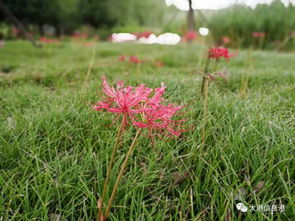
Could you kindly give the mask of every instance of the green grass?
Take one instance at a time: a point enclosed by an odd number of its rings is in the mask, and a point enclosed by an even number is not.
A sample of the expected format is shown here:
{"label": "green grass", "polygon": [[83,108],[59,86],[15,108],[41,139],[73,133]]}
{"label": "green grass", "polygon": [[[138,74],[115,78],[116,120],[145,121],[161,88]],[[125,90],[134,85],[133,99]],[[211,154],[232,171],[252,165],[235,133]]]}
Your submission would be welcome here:
{"label": "green grass", "polygon": [[[96,46],[93,66],[87,78],[88,67],[93,57],[93,49],[76,44],[66,43],[61,46],[52,45],[37,49],[25,42],[8,42],[0,51],[0,220],[59,220],[95,220],[97,213],[96,203],[102,191],[103,181],[118,125],[112,123],[114,117],[107,113],[93,111],[90,106],[102,97],[100,77],[105,74],[111,82],[123,80],[132,85],[143,83],[150,87],[157,87],[164,81],[167,86],[167,101],[187,105],[184,110],[190,130],[177,139],[157,138],[154,148],[147,137],[141,136],[129,164],[112,208],[110,220],[285,220],[294,220],[294,181],[295,73],[295,54],[258,51],[240,51],[230,62],[221,64],[220,69],[225,68],[230,73],[226,81],[218,80],[210,86],[209,109],[210,115],[207,130],[206,149],[201,149],[202,103],[199,95],[201,80],[199,70],[203,69],[205,47],[194,45],[162,46],[100,43]],[[284,213],[248,212],[243,214],[234,207],[239,202],[243,202],[247,205],[262,205],[283,204],[287,207]],[[119,55],[136,55],[150,61],[137,66],[117,62]],[[120,148],[115,166],[115,171],[120,166],[135,130],[131,128],[125,135],[125,145]],[[247,73],[249,81],[247,95],[242,99],[239,93],[242,79]],[[165,67],[157,68],[150,63],[158,59],[165,63]],[[189,175],[180,183],[175,185],[175,180],[183,173]],[[255,191],[256,185],[260,182],[266,182],[260,190]],[[112,175],[111,182],[112,187],[116,177]]]}

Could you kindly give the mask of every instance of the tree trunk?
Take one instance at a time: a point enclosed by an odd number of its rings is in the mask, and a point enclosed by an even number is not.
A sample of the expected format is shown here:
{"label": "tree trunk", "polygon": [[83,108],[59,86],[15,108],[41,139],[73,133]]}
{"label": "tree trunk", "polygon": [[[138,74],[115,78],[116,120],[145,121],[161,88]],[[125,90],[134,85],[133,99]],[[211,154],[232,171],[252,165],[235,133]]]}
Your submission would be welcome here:
{"label": "tree trunk", "polygon": [[44,32],[43,25],[42,24],[38,24],[38,28],[40,36],[44,36]]}
{"label": "tree trunk", "polygon": [[8,18],[9,19],[23,32],[25,36],[33,45],[33,46],[37,47],[41,47],[41,46],[37,44],[33,38],[27,31],[25,27],[16,17],[4,3],[0,0],[0,8]]}
{"label": "tree trunk", "polygon": [[195,24],[194,15],[194,11],[192,7],[192,0],[188,0],[189,6],[189,10],[187,16],[187,22],[188,30],[193,31],[195,31],[196,26]]}
{"label": "tree trunk", "polygon": [[60,38],[62,34],[61,26],[59,24],[55,26],[55,33],[56,37]]}

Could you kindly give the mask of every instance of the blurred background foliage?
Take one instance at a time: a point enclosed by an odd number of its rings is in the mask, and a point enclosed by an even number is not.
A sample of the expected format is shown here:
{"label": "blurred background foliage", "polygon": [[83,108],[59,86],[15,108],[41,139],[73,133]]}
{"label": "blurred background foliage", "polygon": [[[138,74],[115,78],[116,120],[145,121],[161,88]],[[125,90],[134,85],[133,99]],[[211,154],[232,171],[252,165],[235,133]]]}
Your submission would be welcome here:
{"label": "blurred background foliage", "polygon": [[[212,15],[212,16],[209,20],[208,26],[211,28],[212,36],[216,42],[221,42],[224,36],[228,36],[230,39],[230,45],[233,46],[247,47],[251,46],[268,47],[275,47],[282,43],[288,39],[293,37],[293,45],[294,41],[295,27],[295,9],[294,5],[289,5],[289,7],[285,7],[280,1],[275,1],[269,5],[262,4],[253,9],[243,6],[237,6],[226,9],[220,10]],[[257,38],[253,38],[252,33],[255,32],[265,33],[265,36],[261,39]],[[291,40],[287,42],[291,42]]]}
{"label": "blurred background foliage", "polygon": [[[48,0],[1,0],[11,11],[19,19],[27,26],[32,25],[39,26],[41,36],[42,32],[41,25],[52,25],[56,30],[57,35],[61,34],[70,34],[84,25],[90,26],[98,31],[110,30],[115,27],[121,27],[132,26],[136,28],[146,26],[161,26],[165,9],[167,9],[164,1],[150,0],[126,0],[122,1],[114,0]],[[2,11],[0,11],[0,18],[2,22],[9,23],[12,22],[5,17]]]}
{"label": "blurred background foliage", "polygon": [[[187,30],[186,20],[187,12],[179,10],[173,6],[167,7],[164,0],[125,0],[123,1],[115,0],[26,0],[1,0],[11,11],[25,26],[33,35],[42,36],[47,34],[44,31],[44,26],[50,26],[54,28],[55,36],[70,35],[76,32],[87,32],[89,36],[99,35],[101,39],[106,39],[111,33],[118,32],[140,32],[148,30],[157,33],[172,32],[184,35]],[[210,31],[208,38],[212,40],[217,44],[224,44],[224,37],[228,38],[227,47],[239,47],[280,48],[288,49],[294,48],[295,22],[295,6],[290,4],[289,7],[285,7],[279,0],[275,0],[272,4],[268,5],[265,4],[259,5],[254,9],[241,5],[237,5],[221,10],[196,10],[195,17],[196,29],[203,27],[208,27]],[[0,9],[0,37],[13,38],[11,29],[12,25],[11,20],[4,16],[3,12]],[[253,32],[262,32],[266,35],[262,38],[253,38]]]}

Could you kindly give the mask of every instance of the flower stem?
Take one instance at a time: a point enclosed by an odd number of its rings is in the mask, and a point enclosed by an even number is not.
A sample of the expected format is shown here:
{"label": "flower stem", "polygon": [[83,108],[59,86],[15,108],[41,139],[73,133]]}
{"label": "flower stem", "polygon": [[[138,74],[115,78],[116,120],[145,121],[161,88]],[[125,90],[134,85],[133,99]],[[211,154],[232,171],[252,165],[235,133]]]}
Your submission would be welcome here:
{"label": "flower stem", "polygon": [[210,59],[208,56],[206,63],[203,77],[202,82],[201,91],[201,95],[205,96],[204,95],[205,85],[207,77],[207,76],[209,69]]}
{"label": "flower stem", "polygon": [[245,97],[247,93],[248,88],[248,84],[249,74],[247,73],[251,73],[253,70],[254,62],[252,58],[252,50],[251,48],[248,52],[248,58],[247,71],[244,73],[243,73],[241,81],[240,92],[240,96],[242,99],[245,98]]}
{"label": "flower stem", "polygon": [[206,78],[204,84],[204,92],[203,109],[203,118],[202,135],[202,148],[205,144],[206,132],[206,126],[208,119],[208,100],[209,84],[209,79],[206,75]]}
{"label": "flower stem", "polygon": [[91,72],[95,59],[96,54],[96,50],[95,48],[97,47],[93,47],[93,52],[92,57],[90,61],[87,73],[84,79],[83,87],[84,91],[87,87],[87,85],[89,81],[89,76]]}
{"label": "flower stem", "polygon": [[211,60],[208,55],[204,71],[203,81],[202,79],[201,95],[203,96],[203,119],[202,132],[201,130],[202,136],[202,148],[205,144],[206,130],[207,117],[208,113],[208,98],[209,82],[209,78],[208,74],[209,70],[210,60]]}
{"label": "flower stem", "polygon": [[116,180],[111,196],[106,209],[105,216],[107,218],[109,214],[111,206],[112,206],[113,201],[115,197],[116,192],[120,181],[124,172],[125,169],[127,165],[128,160],[132,153],[134,149],[136,141],[141,131],[141,128],[139,128],[134,138],[133,139],[131,146],[130,146],[128,151],[125,157],[124,161],[122,165],[119,173]]}
{"label": "flower stem", "polygon": [[117,134],[115,144],[112,151],[111,159],[108,165],[107,170],[107,174],[104,183],[102,196],[101,201],[101,205],[99,209],[99,212],[97,217],[97,221],[100,221],[101,219],[103,207],[103,202],[106,194],[107,188],[107,187],[109,180],[112,168],[114,163],[115,157],[116,152],[120,142],[119,142],[122,135],[122,133],[124,129],[126,121],[126,114],[124,114],[122,120],[119,130]]}

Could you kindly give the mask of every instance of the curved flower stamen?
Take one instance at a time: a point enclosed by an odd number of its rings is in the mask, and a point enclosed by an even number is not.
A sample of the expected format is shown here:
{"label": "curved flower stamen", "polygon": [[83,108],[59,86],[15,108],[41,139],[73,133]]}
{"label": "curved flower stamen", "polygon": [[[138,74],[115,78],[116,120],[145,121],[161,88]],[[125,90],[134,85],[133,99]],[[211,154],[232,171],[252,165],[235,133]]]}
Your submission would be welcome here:
{"label": "curved flower stamen", "polygon": [[173,106],[172,104],[164,105],[162,103],[164,100],[163,95],[165,92],[166,87],[163,85],[159,88],[154,89],[148,88],[143,84],[142,84],[135,88],[131,86],[124,87],[124,82],[117,82],[116,88],[110,87],[107,82],[105,77],[102,77],[102,83],[103,91],[106,97],[103,101],[98,101],[94,107],[94,109],[99,111],[104,110],[117,114],[125,114],[133,125],[140,128],[147,128],[151,132],[156,131],[161,132],[166,131],[172,135],[179,136],[181,132],[173,129],[176,125],[177,127],[176,121],[171,119],[176,115],[176,113],[183,107],[179,106]]}

